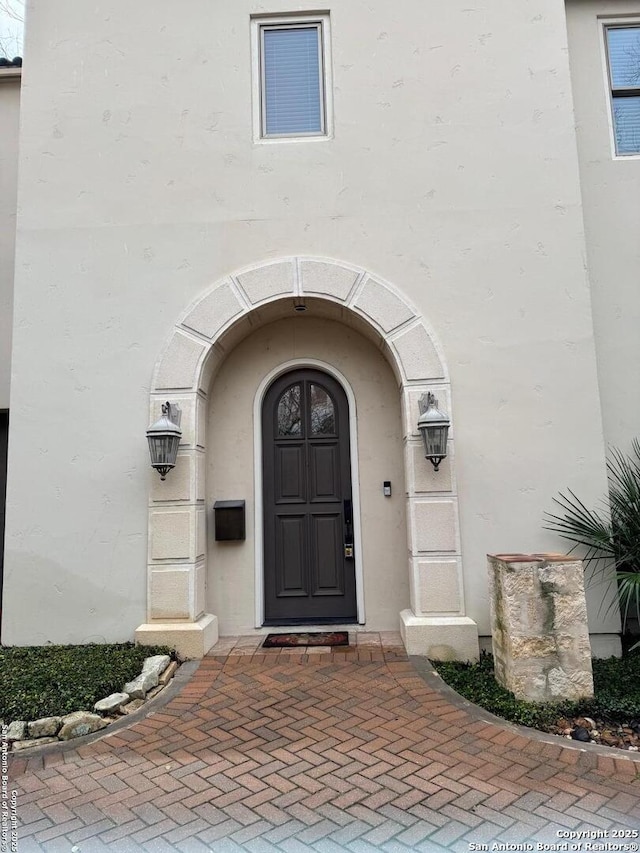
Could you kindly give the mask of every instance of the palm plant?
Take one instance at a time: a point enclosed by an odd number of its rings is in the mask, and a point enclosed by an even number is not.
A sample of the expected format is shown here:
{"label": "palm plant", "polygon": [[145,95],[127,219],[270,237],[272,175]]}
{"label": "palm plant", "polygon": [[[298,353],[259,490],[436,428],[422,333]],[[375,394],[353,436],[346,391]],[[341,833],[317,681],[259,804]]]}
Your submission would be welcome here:
{"label": "palm plant", "polygon": [[563,514],[545,513],[545,529],[553,531],[573,544],[572,551],[581,545],[586,551],[583,558],[586,565],[594,567],[604,580],[610,566],[614,567],[617,584],[618,598],[623,624],[623,632],[627,630],[629,617],[636,617],[640,622],[640,441],[634,438],[631,456],[626,456],[619,450],[611,450],[607,463],[609,494],[604,511],[591,510],[569,489],[566,494],[561,493],[554,501],[562,510]]}

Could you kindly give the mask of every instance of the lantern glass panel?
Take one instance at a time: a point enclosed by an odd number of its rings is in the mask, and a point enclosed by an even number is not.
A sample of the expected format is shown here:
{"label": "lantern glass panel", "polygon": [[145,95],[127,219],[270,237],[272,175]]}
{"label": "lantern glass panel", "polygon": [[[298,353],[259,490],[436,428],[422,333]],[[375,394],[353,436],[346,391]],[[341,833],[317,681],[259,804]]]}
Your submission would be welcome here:
{"label": "lantern glass panel", "polygon": [[446,450],[448,425],[442,426],[430,426],[423,430],[423,435],[425,447],[425,452],[426,456],[446,456]]}
{"label": "lantern glass panel", "polygon": [[149,441],[150,453],[153,466],[160,465],[174,465],[176,460],[180,437],[178,436],[171,436],[161,435],[159,436],[151,436]]}

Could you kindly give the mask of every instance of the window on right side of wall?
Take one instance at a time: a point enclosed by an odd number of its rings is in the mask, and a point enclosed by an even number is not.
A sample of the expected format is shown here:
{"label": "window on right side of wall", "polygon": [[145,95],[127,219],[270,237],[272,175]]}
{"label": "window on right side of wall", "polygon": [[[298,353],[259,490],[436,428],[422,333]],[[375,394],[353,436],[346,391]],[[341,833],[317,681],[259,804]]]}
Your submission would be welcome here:
{"label": "window on right side of wall", "polygon": [[605,34],[613,128],[616,154],[620,156],[640,154],[640,24],[606,25]]}

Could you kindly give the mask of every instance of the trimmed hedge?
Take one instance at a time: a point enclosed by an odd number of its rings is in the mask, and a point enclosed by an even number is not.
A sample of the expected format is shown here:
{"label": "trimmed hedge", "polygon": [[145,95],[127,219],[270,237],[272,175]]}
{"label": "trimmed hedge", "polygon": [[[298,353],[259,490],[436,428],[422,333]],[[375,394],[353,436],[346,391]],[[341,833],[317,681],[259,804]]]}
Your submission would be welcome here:
{"label": "trimmed hedge", "polygon": [[509,721],[534,728],[545,730],[561,717],[587,716],[602,719],[612,723],[625,723],[633,718],[640,719],[640,651],[633,651],[622,658],[596,659],[592,661],[594,678],[595,698],[575,702],[547,703],[534,703],[516,699],[513,694],[499,685],[494,678],[493,657],[489,654],[483,653],[478,664],[469,664],[432,661],[434,667],[446,683],[468,700]]}
{"label": "trimmed hedge", "polygon": [[158,654],[167,654],[176,657],[171,649],[158,646],[137,646],[132,643],[31,647],[0,647],[0,668],[2,687],[0,694],[0,719],[6,723],[16,720],[34,720],[42,717],[63,715],[79,710],[92,710],[94,703],[112,693],[121,691],[124,684],[139,675],[146,657]]}

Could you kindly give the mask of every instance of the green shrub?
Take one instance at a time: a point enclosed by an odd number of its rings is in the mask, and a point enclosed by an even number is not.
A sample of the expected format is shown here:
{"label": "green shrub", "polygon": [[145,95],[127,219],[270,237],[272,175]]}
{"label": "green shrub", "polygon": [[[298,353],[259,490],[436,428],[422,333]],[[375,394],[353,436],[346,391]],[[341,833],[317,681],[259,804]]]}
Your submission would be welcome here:
{"label": "green shrub", "polygon": [[434,661],[433,665],[445,682],[468,700],[509,721],[534,728],[546,729],[555,723],[559,718],[584,715],[605,720],[612,723],[623,723],[640,716],[640,652],[634,651],[621,658],[611,658],[604,660],[593,660],[594,687],[595,695],[593,699],[586,699],[575,702],[547,703],[535,703],[517,699],[494,679],[493,656],[483,653],[477,664],[468,664]]}
{"label": "green shrub", "polygon": [[34,720],[42,717],[62,715],[78,710],[91,710],[96,701],[112,693],[121,691],[124,684],[137,676],[146,657],[157,654],[173,654],[172,650],[164,647],[136,646],[132,643],[117,644],[95,644],[75,646],[15,647],[0,648],[0,668],[2,687],[0,694],[0,718],[6,722],[17,720]]}
{"label": "green shrub", "polygon": [[620,450],[612,449],[608,455],[607,464],[609,492],[601,510],[590,510],[570,489],[553,500],[560,509],[560,514],[545,513],[546,529],[553,531],[572,544],[572,551],[579,547],[582,551],[585,565],[595,570],[592,579],[600,581],[605,599],[608,593],[608,584],[602,584],[608,577],[608,567],[613,564],[617,586],[617,595],[624,631],[628,630],[630,617],[640,621],[640,442],[635,438],[632,444],[632,455],[626,457]]}

